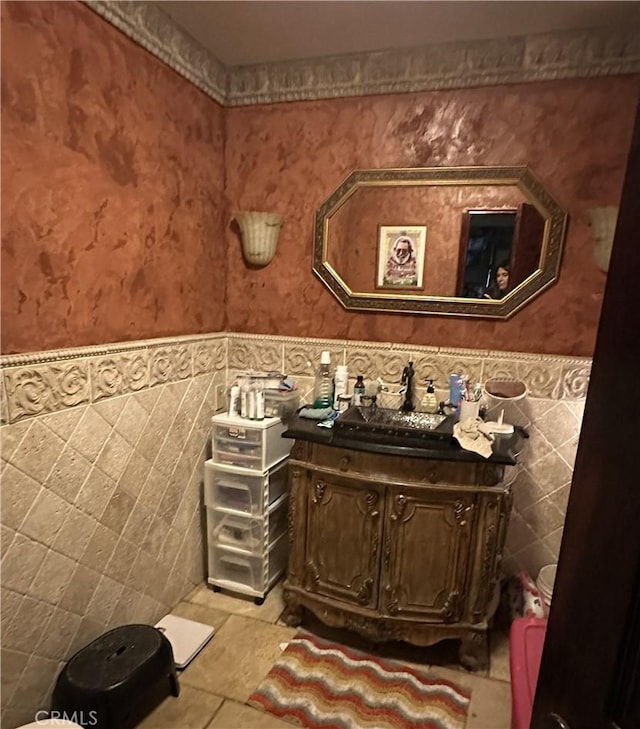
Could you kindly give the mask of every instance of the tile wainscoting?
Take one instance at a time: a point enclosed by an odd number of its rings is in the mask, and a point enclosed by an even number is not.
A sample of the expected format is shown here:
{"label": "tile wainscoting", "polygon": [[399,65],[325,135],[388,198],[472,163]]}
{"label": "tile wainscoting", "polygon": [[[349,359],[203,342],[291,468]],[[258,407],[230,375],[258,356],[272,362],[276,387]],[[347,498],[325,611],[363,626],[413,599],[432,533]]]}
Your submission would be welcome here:
{"label": "tile wainscoting", "polygon": [[35,711],[47,707],[54,680],[66,659],[101,633],[122,623],[155,623],[203,580],[205,569],[201,484],[212,412],[216,410],[216,392],[226,379],[227,339],[223,334],[203,337],[185,337],[92,348],[3,357],[3,395],[1,520],[2,552],[2,727],[11,727],[34,720]]}
{"label": "tile wainscoting", "polygon": [[[505,408],[505,421],[524,426],[529,434],[517,467],[509,471],[513,480],[514,506],[507,539],[503,569],[507,575],[524,570],[535,578],[541,566],[557,561],[590,372],[591,359],[480,350],[329,340],[290,338],[267,338],[257,335],[228,334],[228,376],[231,381],[237,372],[247,369],[280,369],[297,379],[303,400],[310,399],[315,369],[323,349],[330,350],[332,365],[347,364],[351,390],[357,374],[363,374],[366,382],[374,382],[379,376],[392,392],[398,389],[403,368],[409,359],[414,362],[416,389],[415,401],[420,403],[427,378],[435,380],[437,400],[447,399],[449,372],[465,372],[474,381],[483,382],[494,377],[514,377],[525,382],[529,391],[526,398]],[[397,406],[401,400],[386,395],[384,405]]]}
{"label": "tile wainscoting", "polygon": [[209,448],[210,417],[224,401],[224,389],[238,371],[251,368],[282,370],[297,379],[303,398],[310,392],[321,349],[330,349],[333,364],[347,364],[352,380],[360,373],[370,382],[380,376],[393,392],[407,359],[413,360],[418,385],[428,377],[445,385],[450,371],[463,371],[479,382],[498,375],[516,377],[526,381],[530,396],[509,408],[505,419],[527,427],[530,437],[513,473],[514,507],[507,542],[505,573],[525,570],[534,576],[542,565],[557,559],[591,363],[590,359],[374,343],[218,333],[2,357],[1,389],[2,485],[1,495],[2,581],[2,727],[32,721],[36,710],[46,707],[57,673],[72,653],[111,627],[128,622],[156,622],[205,578],[205,554],[201,492],[202,470]]}

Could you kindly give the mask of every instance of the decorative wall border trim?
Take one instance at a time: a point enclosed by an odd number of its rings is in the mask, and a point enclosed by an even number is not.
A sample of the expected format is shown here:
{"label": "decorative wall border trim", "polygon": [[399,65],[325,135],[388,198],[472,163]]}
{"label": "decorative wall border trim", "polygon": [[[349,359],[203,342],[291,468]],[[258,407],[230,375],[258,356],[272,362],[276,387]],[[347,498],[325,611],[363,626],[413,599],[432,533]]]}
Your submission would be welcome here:
{"label": "decorative wall border trim", "polygon": [[[357,360],[359,372],[369,378],[383,375],[383,379],[392,378],[399,382],[402,368],[409,357],[422,369],[430,367],[424,377],[437,372],[441,384],[448,380],[448,373],[464,368],[474,380],[485,381],[492,377],[510,377],[520,379],[526,383],[531,397],[554,399],[582,400],[586,397],[592,361],[591,357],[576,357],[535,353],[496,351],[368,341],[320,339],[249,334],[229,332],[228,337],[228,370],[244,369],[252,363],[264,361],[273,362],[276,350],[282,351],[282,370],[295,377],[302,377],[314,374],[306,365],[306,359],[317,363],[321,349],[331,350],[333,363],[348,364],[353,375],[353,365]],[[293,360],[299,361],[295,371],[288,371]],[[301,356],[302,348],[308,353],[306,358]]]}
{"label": "decorative wall border trim", "polygon": [[84,0],[85,4],[117,28],[135,42],[143,47],[197,87],[214,100],[224,105],[226,100],[227,70],[218,60],[184,31],[167,15],[151,2],[137,2],[133,0],[121,0],[117,2],[106,0]]}
{"label": "decorative wall border trim", "polygon": [[591,359],[549,355],[360,341],[320,339],[219,332],[208,334],[154,339],[4,356],[0,358],[0,422],[9,423],[98,401],[201,375],[221,373],[226,384],[229,369],[287,369],[287,363],[296,370],[288,373],[296,377],[311,375],[307,362],[316,362],[321,349],[329,349],[340,362],[355,364],[370,377],[381,375],[397,379],[406,358],[414,359],[417,367],[438,373],[443,384],[448,378],[448,373],[461,367],[479,382],[497,376],[523,379],[532,397],[577,400],[585,398],[590,375]]}
{"label": "decorative wall border trim", "polygon": [[227,68],[183,30],[155,4],[130,0],[112,2],[101,0],[83,0],[85,4],[219,103],[230,107],[257,104],[383,94],[392,94],[479,87],[495,85],[636,73],[640,72],[640,28],[636,27],[563,32],[481,41],[440,44],[405,50],[354,54],[306,60]]}
{"label": "decorative wall border trim", "polygon": [[185,344],[214,339],[226,339],[227,333],[218,332],[194,335],[183,335],[175,337],[166,337],[98,345],[36,352],[31,353],[15,354],[0,356],[0,368],[21,366],[39,363],[44,363],[72,359],[79,359],[98,356],[105,356],[163,346],[164,347],[181,344]]}
{"label": "decorative wall border trim", "polygon": [[0,383],[0,423],[14,423],[25,418],[47,414],[121,395],[140,392],[149,388],[198,376],[220,373],[226,382],[227,357],[227,335],[217,333],[208,335],[192,335],[82,348],[75,348],[0,357],[1,374]]}
{"label": "decorative wall border trim", "polygon": [[227,106],[367,95],[411,93],[586,77],[615,75],[640,72],[640,45],[638,29],[612,30],[569,32],[471,42],[442,44],[408,50],[358,54],[303,61],[229,68]]}

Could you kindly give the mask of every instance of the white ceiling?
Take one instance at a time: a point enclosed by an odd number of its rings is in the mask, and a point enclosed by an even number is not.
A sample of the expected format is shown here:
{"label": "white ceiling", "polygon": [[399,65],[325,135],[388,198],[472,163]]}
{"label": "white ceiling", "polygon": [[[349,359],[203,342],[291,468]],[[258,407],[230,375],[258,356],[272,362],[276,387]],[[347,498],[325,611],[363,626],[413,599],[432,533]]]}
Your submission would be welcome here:
{"label": "white ceiling", "polygon": [[155,4],[226,66],[254,64],[381,50],[402,49],[446,42],[479,40],[558,31],[640,24],[640,1],[474,0],[211,0],[161,0]]}

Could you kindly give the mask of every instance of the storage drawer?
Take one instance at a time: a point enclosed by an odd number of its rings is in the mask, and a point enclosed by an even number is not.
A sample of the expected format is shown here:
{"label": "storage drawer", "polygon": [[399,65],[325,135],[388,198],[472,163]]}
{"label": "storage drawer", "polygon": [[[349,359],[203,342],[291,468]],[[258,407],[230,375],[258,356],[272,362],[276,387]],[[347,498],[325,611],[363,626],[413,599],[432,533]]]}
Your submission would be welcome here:
{"label": "storage drawer", "polygon": [[268,511],[269,506],[284,494],[287,488],[287,462],[285,461],[270,470],[265,474],[253,474],[241,469],[219,465],[210,460],[205,462],[205,477],[204,481],[205,489],[204,499],[206,507],[216,507],[261,517]]}
{"label": "storage drawer", "polygon": [[293,441],[281,437],[286,427],[279,418],[267,418],[261,421],[252,421],[236,416],[223,415],[212,417],[212,460],[218,464],[248,469],[263,472],[289,454]]}
{"label": "storage drawer", "polygon": [[287,534],[282,534],[270,547],[266,554],[253,554],[218,544],[209,545],[209,581],[221,586],[242,591],[248,591],[252,594],[264,594],[283,572],[286,566],[288,547]]}
{"label": "storage drawer", "polygon": [[267,550],[269,545],[285,532],[287,524],[288,506],[288,494],[283,494],[270,508],[265,517],[256,517],[245,515],[214,507],[207,509],[207,521],[208,543],[212,544],[216,543],[222,546],[229,546],[263,555]]}

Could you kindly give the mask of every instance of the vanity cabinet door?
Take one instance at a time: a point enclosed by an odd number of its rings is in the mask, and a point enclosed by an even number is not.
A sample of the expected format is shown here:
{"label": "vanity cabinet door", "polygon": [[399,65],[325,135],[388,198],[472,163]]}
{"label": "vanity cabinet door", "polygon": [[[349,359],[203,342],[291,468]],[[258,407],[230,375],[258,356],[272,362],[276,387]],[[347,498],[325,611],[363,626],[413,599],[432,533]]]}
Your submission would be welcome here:
{"label": "vanity cabinet door", "polygon": [[382,487],[357,480],[332,476],[311,471],[307,501],[307,532],[306,537],[304,586],[306,590],[361,607],[375,609],[378,603],[382,517],[384,505],[384,491]]}
{"label": "vanity cabinet door", "polygon": [[454,622],[460,619],[465,610],[467,573],[476,503],[474,493],[445,491],[426,488],[422,489],[389,489],[387,497],[387,510],[382,575],[382,611],[388,615],[407,618],[413,617],[432,622]]}

